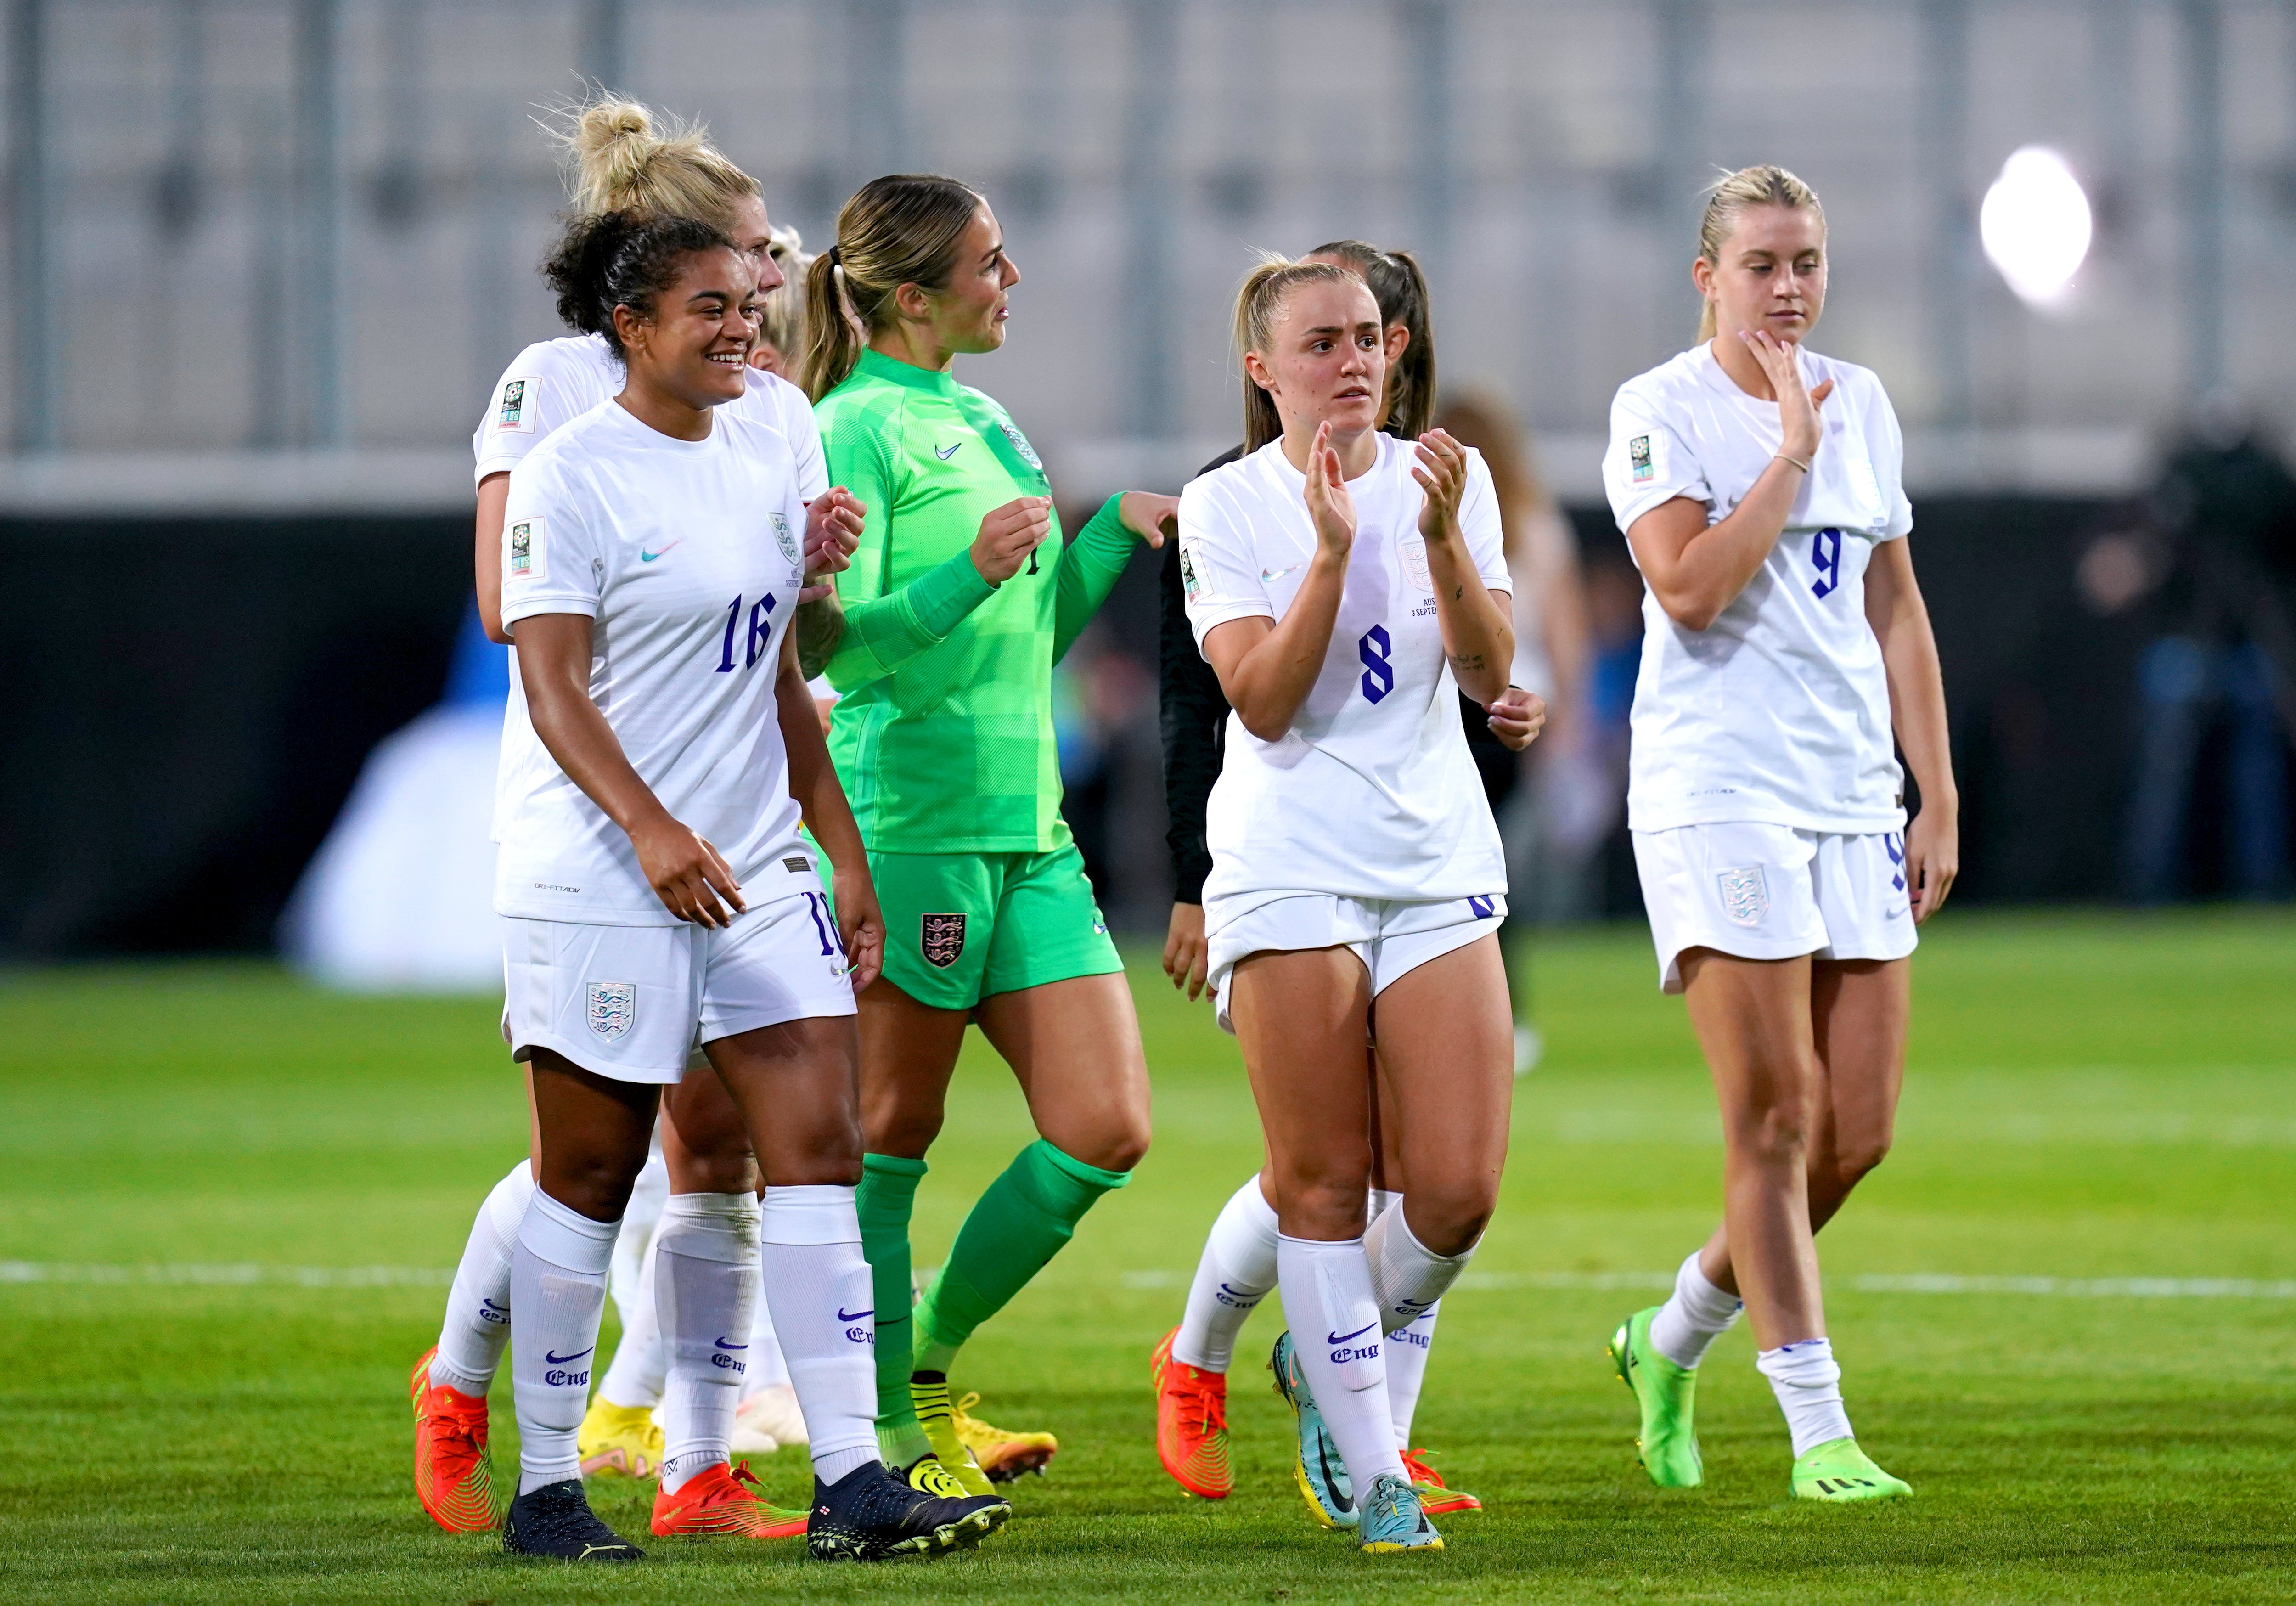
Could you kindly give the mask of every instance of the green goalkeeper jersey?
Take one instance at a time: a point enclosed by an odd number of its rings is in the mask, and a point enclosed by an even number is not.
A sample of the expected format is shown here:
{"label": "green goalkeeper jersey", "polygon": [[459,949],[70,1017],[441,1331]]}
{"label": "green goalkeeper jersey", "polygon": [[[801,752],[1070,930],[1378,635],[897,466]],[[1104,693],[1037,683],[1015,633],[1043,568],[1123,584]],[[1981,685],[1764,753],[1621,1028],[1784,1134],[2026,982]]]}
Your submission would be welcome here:
{"label": "green goalkeeper jersey", "polygon": [[865,529],[850,567],[836,578],[845,628],[825,673],[840,693],[828,744],[867,847],[874,853],[1045,852],[1066,842],[1052,712],[1051,671],[1119,577],[1134,542],[1111,496],[1072,541],[1064,540],[1058,517],[1031,561],[997,587],[976,569],[969,551],[986,513],[1021,496],[1051,495],[1041,461],[1001,406],[949,376],[865,350],[855,371],[816,405],[832,483],[845,486],[865,504]]}

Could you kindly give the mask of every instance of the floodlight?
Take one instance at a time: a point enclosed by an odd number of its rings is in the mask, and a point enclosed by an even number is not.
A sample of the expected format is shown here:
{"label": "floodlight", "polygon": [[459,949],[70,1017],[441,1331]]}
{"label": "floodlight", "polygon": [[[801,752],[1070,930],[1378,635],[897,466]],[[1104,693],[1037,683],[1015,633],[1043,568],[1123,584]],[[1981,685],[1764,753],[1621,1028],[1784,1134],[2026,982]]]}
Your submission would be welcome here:
{"label": "floodlight", "polygon": [[2062,156],[2052,149],[2031,144],[2012,153],[1984,198],[1980,215],[1980,233],[1984,252],[2018,297],[2030,304],[2045,306],[2060,301],[2087,254],[2092,235],[2092,212],[2083,188]]}

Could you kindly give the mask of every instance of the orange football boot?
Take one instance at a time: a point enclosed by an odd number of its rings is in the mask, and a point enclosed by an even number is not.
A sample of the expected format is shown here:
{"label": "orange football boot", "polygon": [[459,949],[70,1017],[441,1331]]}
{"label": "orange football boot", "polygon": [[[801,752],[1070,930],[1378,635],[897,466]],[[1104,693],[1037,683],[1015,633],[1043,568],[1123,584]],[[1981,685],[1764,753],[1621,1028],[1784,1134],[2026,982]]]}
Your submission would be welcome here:
{"label": "orange football boot", "polygon": [[1479,1497],[1468,1492],[1448,1488],[1442,1478],[1425,1462],[1425,1449],[1412,1449],[1402,1452],[1401,1458],[1407,1478],[1420,1495],[1423,1512],[1429,1516],[1483,1509]]}
{"label": "orange football boot", "polygon": [[415,1424],[414,1480],[416,1492],[424,1510],[449,1534],[490,1531],[500,1523],[488,1451],[488,1410],[487,1399],[431,1382],[429,1376],[436,1345],[418,1358],[410,1375],[409,1389]]}
{"label": "orange football boot", "polygon": [[806,1534],[809,1513],[805,1511],[787,1511],[772,1505],[752,1491],[761,1487],[745,1463],[736,1466],[715,1465],[688,1480],[676,1495],[659,1488],[653,1509],[651,1531],[658,1536],[702,1537],[722,1536],[763,1539],[801,1537]]}
{"label": "orange football boot", "polygon": [[1157,1452],[1163,1468],[1189,1493],[1206,1499],[1224,1499],[1234,1490],[1234,1477],[1226,1411],[1226,1376],[1172,1360],[1171,1348],[1177,1332],[1177,1327],[1156,1346],[1151,1358],[1157,1397]]}

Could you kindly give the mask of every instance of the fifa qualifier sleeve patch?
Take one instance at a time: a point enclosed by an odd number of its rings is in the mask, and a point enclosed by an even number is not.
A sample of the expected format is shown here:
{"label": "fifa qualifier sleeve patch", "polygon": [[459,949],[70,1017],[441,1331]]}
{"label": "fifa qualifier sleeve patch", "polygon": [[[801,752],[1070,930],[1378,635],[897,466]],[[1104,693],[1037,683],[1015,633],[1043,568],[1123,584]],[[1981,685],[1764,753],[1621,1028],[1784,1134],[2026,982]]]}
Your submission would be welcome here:
{"label": "fifa qualifier sleeve patch", "polygon": [[1185,602],[1193,603],[1219,600],[1208,585],[1193,544],[1184,543],[1179,547],[1178,563]]}
{"label": "fifa qualifier sleeve patch", "polygon": [[540,379],[534,376],[512,376],[504,381],[492,420],[494,433],[534,433]]}
{"label": "fifa qualifier sleeve patch", "polygon": [[1656,468],[1653,457],[1653,437],[1648,433],[1633,437],[1628,443],[1628,455],[1632,481],[1638,485],[1650,483],[1655,479]]}
{"label": "fifa qualifier sleeve patch", "polygon": [[546,520],[539,516],[515,520],[506,525],[504,534],[505,552],[503,573],[505,580],[541,581],[547,578],[545,535]]}

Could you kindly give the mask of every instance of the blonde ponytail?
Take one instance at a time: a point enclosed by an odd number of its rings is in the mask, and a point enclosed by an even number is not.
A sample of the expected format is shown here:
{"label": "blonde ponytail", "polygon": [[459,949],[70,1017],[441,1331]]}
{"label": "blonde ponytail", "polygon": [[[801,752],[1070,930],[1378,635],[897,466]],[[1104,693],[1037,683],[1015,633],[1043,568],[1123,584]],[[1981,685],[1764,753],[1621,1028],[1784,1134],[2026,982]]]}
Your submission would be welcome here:
{"label": "blonde ponytail", "polygon": [[914,283],[930,291],[945,289],[955,270],[959,243],[984,201],[977,192],[955,179],[930,175],[890,175],[872,180],[851,197],[839,213],[835,244],[814,262],[808,276],[808,339],[802,384],[816,402],[851,374],[868,336],[892,324],[893,298],[902,284]]}
{"label": "blonde ponytail", "polygon": [[[1825,225],[1824,209],[1813,190],[1794,174],[1776,165],[1762,164],[1725,174],[1710,188],[1699,230],[1699,258],[1718,269],[1720,253],[1742,214],[1754,207],[1774,205],[1793,209],[1808,209],[1817,216],[1822,235]],[[1710,340],[1718,331],[1713,301],[1703,302],[1696,342]]]}
{"label": "blonde ponytail", "polygon": [[761,196],[760,185],[713,145],[703,125],[661,118],[637,102],[607,94],[565,111],[550,132],[568,157],[568,190],[576,217],[595,217],[617,211],[635,217],[691,217],[723,231],[731,229],[734,208],[743,200]]}
{"label": "blonde ponytail", "polygon": [[[1234,327],[1239,361],[1245,353],[1268,354],[1277,320],[1292,290],[1305,284],[1324,283],[1364,284],[1361,275],[1335,263],[1295,261],[1275,253],[1266,253],[1243,279],[1237,292]],[[1252,379],[1247,368],[1242,375],[1245,453],[1250,454],[1281,436],[1283,428],[1272,396]]]}

